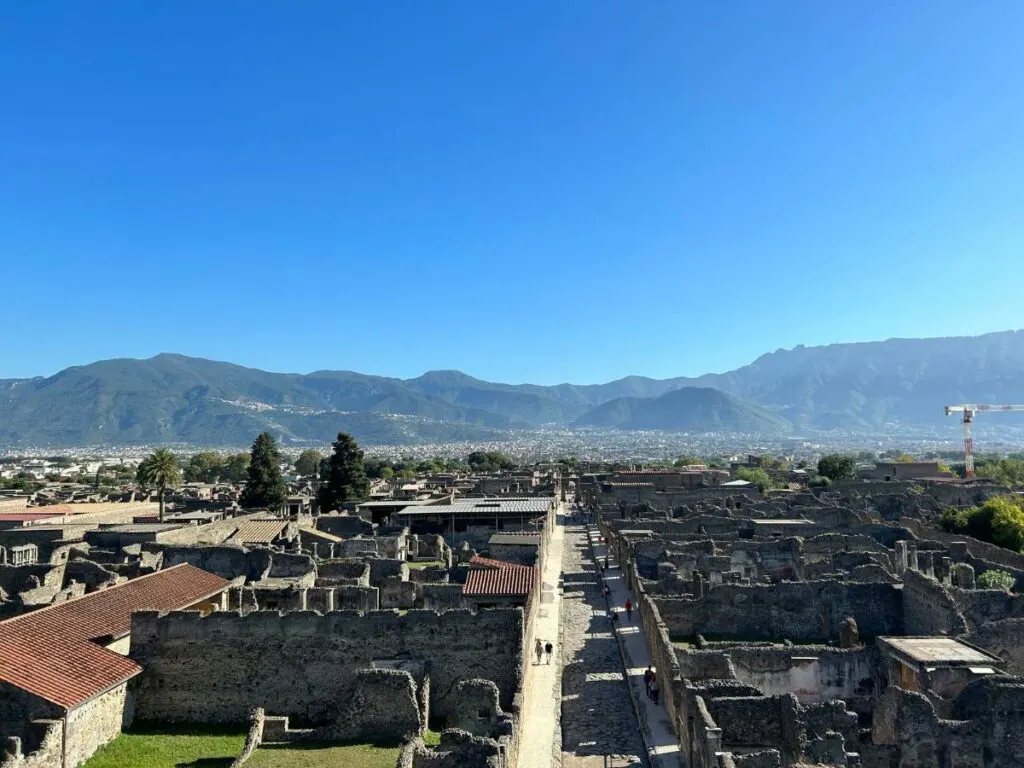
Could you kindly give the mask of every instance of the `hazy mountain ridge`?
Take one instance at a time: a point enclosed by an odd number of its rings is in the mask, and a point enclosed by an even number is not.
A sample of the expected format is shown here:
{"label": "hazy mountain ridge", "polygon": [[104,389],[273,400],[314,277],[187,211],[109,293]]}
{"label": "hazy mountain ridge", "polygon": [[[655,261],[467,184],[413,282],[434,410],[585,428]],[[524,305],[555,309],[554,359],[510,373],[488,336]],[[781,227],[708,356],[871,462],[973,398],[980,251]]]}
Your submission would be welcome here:
{"label": "hazy mountain ridge", "polygon": [[682,387],[655,398],[639,398],[631,397],[617,398],[600,405],[576,420],[574,426],[606,427],[630,430],[647,430],[658,429],[675,431],[767,433],[787,432],[792,427],[785,420],[750,402],[742,400],[719,390],[699,387]]}
{"label": "hazy mountain ridge", "polygon": [[[146,360],[116,359],[68,368],[50,377],[0,380],[0,444],[65,445],[176,442],[233,446],[249,442],[255,433],[265,428],[287,441],[324,441],[345,427],[368,442],[489,439],[505,430],[549,424],[569,425],[605,421],[650,425],[643,428],[681,429],[672,408],[634,401],[657,399],[684,388],[713,388],[743,402],[708,401],[707,408],[720,408],[721,418],[747,421],[768,413],[763,430],[783,430],[787,422],[799,429],[879,429],[892,421],[907,425],[941,425],[943,404],[957,402],[1018,402],[1024,399],[1024,331],[1010,331],[975,337],[906,339],[777,350],[729,373],[659,380],[634,375],[603,384],[546,386],[487,382],[457,371],[434,371],[406,380],[328,369],[307,374],[278,373],[174,354],[162,354]],[[594,409],[621,398],[630,400],[594,413]],[[686,397],[668,403],[683,409]],[[704,418],[691,412],[690,425]]]}

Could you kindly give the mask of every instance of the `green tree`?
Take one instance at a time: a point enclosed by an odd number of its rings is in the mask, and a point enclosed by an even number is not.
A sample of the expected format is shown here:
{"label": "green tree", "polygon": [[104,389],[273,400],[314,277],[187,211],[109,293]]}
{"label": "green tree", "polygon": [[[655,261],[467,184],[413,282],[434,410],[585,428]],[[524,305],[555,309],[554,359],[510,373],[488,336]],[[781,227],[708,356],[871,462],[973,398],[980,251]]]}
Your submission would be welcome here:
{"label": "green tree", "polygon": [[320,451],[313,449],[307,449],[300,454],[295,463],[295,470],[298,475],[305,477],[309,477],[315,474],[323,457]]}
{"label": "green tree", "polygon": [[246,508],[265,508],[275,510],[282,506],[286,498],[286,487],[280,471],[281,457],[274,439],[269,433],[265,432],[256,437],[251,449],[246,485],[241,498],[241,505]]}
{"label": "green tree", "polygon": [[877,456],[873,451],[862,450],[857,453],[855,458],[857,462],[866,463],[873,462],[877,460]]}
{"label": "green tree", "polygon": [[351,435],[342,432],[338,434],[336,441],[332,445],[332,451],[329,461],[326,482],[321,486],[320,497],[320,509],[324,511],[339,509],[345,502],[357,502],[365,500],[369,495],[370,483],[365,470],[364,453]]}
{"label": "green tree", "polygon": [[159,514],[158,518],[162,523],[164,519],[165,505],[165,496],[167,489],[177,486],[181,480],[181,470],[177,457],[169,450],[165,448],[159,448],[141,461],[137,469],[136,480],[142,487],[156,490],[158,494],[159,508]]}
{"label": "green tree", "polygon": [[851,478],[854,476],[856,464],[855,460],[852,456],[839,454],[830,454],[822,457],[819,461],[817,469],[819,475],[827,477],[832,481]]}
{"label": "green tree", "polygon": [[184,477],[187,482],[200,482],[209,483],[216,482],[224,471],[224,459],[216,452],[209,451],[193,454],[185,468]]}
{"label": "green tree", "polygon": [[466,462],[469,466],[471,470],[479,472],[495,472],[506,469],[513,469],[516,465],[515,461],[505,453],[498,451],[474,451],[467,457]]}
{"label": "green tree", "polygon": [[243,452],[228,457],[224,462],[223,471],[223,478],[226,482],[235,483],[240,483],[246,480],[249,471],[250,463],[250,454]]}
{"label": "green tree", "polygon": [[750,482],[756,486],[761,493],[773,487],[773,481],[765,470],[761,468],[750,468],[742,467],[737,470],[736,475],[738,479]]}
{"label": "green tree", "polygon": [[977,579],[977,586],[982,589],[1001,589],[1007,591],[1011,591],[1015,585],[1016,581],[1011,573],[1004,571],[995,569],[991,569],[983,572]]}
{"label": "green tree", "polygon": [[1019,497],[1006,496],[989,499],[979,506],[965,509],[948,508],[940,517],[940,527],[945,531],[966,535],[1019,552],[1024,551],[1024,500]]}

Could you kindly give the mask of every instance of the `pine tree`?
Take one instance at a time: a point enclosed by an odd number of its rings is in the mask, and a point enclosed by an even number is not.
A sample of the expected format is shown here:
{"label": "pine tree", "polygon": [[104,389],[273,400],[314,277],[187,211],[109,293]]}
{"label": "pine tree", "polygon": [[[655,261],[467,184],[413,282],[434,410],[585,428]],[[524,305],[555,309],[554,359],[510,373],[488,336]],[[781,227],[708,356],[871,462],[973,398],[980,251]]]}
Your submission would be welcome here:
{"label": "pine tree", "polygon": [[269,433],[265,432],[257,437],[252,446],[245,490],[242,495],[241,503],[244,508],[264,508],[276,510],[284,504],[286,497],[286,487],[280,471],[281,458],[275,441]]}
{"label": "pine tree", "polygon": [[328,511],[338,509],[343,503],[363,501],[369,496],[370,484],[364,465],[364,453],[353,438],[348,433],[339,433],[332,446],[333,450],[329,460],[325,482],[320,491],[320,511]]}

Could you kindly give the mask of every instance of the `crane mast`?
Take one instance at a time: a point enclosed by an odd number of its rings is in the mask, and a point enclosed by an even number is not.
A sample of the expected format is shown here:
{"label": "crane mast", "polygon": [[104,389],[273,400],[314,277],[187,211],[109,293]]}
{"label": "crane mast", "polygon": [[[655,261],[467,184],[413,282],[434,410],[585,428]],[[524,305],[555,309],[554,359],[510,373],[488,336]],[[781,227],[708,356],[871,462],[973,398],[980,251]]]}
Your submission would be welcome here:
{"label": "crane mast", "polygon": [[1003,412],[1024,411],[1024,405],[961,404],[945,406],[945,415],[949,416],[954,413],[962,413],[963,435],[965,458],[965,474],[967,479],[973,479],[975,475],[973,448],[972,427],[974,416],[979,412],[999,411]]}

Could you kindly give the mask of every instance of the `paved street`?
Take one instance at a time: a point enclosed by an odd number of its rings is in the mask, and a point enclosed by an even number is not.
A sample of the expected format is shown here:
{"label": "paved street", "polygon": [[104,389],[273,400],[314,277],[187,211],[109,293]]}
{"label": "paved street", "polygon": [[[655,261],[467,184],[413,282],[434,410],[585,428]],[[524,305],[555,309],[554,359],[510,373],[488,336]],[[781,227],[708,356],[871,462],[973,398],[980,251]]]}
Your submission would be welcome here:
{"label": "paved street", "polygon": [[562,610],[562,705],[561,709],[562,761],[564,768],[615,768],[632,765],[646,765],[645,752],[624,674],[621,656],[608,618],[596,568],[587,551],[587,529],[581,525],[568,525],[565,530],[562,563],[563,587]]}
{"label": "paved street", "polygon": [[[625,658],[629,681],[651,760],[654,768],[680,768],[680,752],[676,735],[661,698],[657,705],[647,697],[643,680],[643,672],[650,665],[656,673],[637,609],[633,611],[632,621],[628,621],[624,608],[626,600],[630,599],[635,605],[636,599],[631,593],[618,563],[612,558],[609,570],[605,572],[605,581],[611,590],[610,603],[619,613],[621,623],[617,630]],[[592,526],[587,533],[593,545],[595,555],[601,563],[607,552],[596,526]]]}
{"label": "paved street", "polygon": [[[526,697],[523,707],[524,726],[518,764],[532,768],[549,768],[555,755],[558,718],[558,693],[557,688],[561,651],[559,640],[560,610],[559,580],[561,575],[563,547],[564,526],[559,522],[553,533],[549,548],[549,553],[542,576],[542,601],[528,645]],[[532,649],[537,638],[544,642],[552,642],[555,648],[551,663],[536,664]]]}

